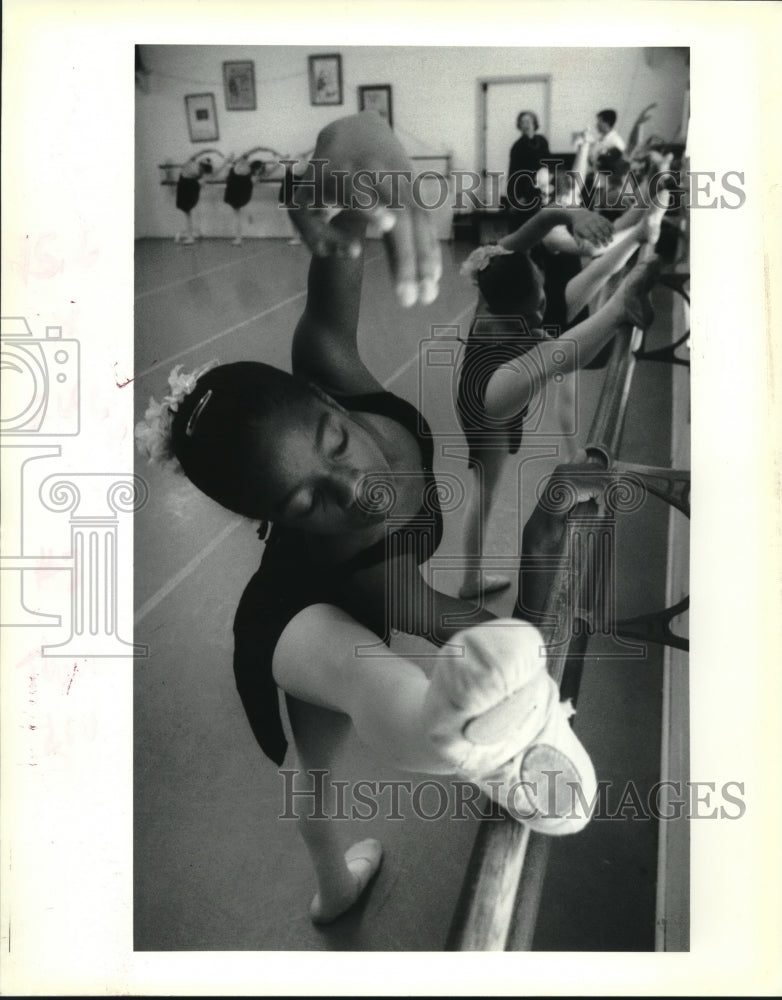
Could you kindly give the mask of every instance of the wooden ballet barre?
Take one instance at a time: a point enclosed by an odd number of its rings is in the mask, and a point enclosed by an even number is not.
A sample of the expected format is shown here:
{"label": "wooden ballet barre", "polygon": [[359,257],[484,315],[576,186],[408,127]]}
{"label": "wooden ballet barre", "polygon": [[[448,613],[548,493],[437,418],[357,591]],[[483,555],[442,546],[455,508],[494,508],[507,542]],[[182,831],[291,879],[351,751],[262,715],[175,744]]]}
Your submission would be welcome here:
{"label": "wooden ballet barre", "polygon": [[[284,177],[279,175],[275,177],[266,177],[258,178],[253,181],[254,184],[274,184],[279,185]],[[205,185],[226,185],[226,179],[208,179],[202,178],[200,182]],[[161,186],[176,186],[178,181],[174,180],[165,179],[160,182]]]}
{"label": "wooden ballet barre", "polygon": [[[550,848],[550,838],[533,832],[525,825],[506,815],[502,820],[483,820],[479,828],[448,937],[447,950],[531,950]],[[583,580],[579,581],[580,600],[573,603],[571,570],[566,558],[570,540],[565,536],[559,553],[560,563],[546,601],[541,631],[548,650],[547,670],[560,687],[572,647],[584,644],[573,633],[573,608],[583,603]],[[589,437],[589,441],[600,440],[609,419],[623,420],[634,364],[631,348],[635,331],[620,331],[614,340],[603,389]],[[615,427],[610,444],[619,439],[621,428]],[[598,452],[592,463],[602,466]]]}
{"label": "wooden ballet barre", "polygon": [[[280,162],[281,159],[295,159],[301,161],[308,159],[313,151],[309,151],[290,157],[267,147],[256,147],[243,155],[239,159],[248,159],[255,153],[272,153],[272,159],[261,161],[270,168],[264,171],[264,176],[254,178],[254,184],[278,184],[284,179],[285,169]],[[411,161],[444,161],[446,171],[433,170],[428,172],[446,178],[452,173],[452,153],[418,155],[409,157]],[[171,176],[173,172],[181,170],[187,163],[158,163],[157,168],[164,172],[160,182],[161,186],[177,186],[178,177]],[[201,177],[201,183],[205,185],[225,185],[226,177]],[[229,161],[217,150],[205,150],[199,157],[206,156],[210,153],[216,153],[223,161],[222,170]]]}
{"label": "wooden ballet barre", "polygon": [[[528,827],[506,815],[502,820],[483,820],[479,827],[447,939],[446,950],[531,950],[550,851],[550,837],[530,831]],[[634,369],[644,332],[625,328],[614,339],[601,395],[588,437],[587,464],[613,482],[629,474],[642,482],[645,488],[689,515],[689,473],[655,469],[617,461]],[[572,667],[570,696],[575,702],[588,631],[574,632],[575,619],[594,619],[596,610],[589,596],[596,593],[595,583],[601,572],[600,560],[582,563],[576,580],[568,556],[573,531],[577,529],[580,512],[588,507],[582,503],[572,511],[559,554],[559,564],[545,604],[543,622],[539,627],[547,647],[547,670],[561,688],[567,665]],[[616,635],[642,638],[685,648],[686,642],[669,631],[668,622],[686,607],[686,600],[669,609],[616,624]],[[592,521],[612,516],[606,511],[589,515]],[[567,482],[567,465],[557,470],[562,481]]]}

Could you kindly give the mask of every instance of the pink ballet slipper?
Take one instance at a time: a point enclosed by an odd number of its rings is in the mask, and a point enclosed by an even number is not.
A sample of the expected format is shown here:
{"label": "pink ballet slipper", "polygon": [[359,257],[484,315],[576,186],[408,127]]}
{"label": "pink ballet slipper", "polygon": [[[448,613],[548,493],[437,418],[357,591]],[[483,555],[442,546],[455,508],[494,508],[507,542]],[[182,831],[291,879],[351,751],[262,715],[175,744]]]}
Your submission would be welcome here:
{"label": "pink ballet slipper", "polygon": [[430,736],[444,757],[453,762],[457,771],[487,793],[514,818],[545,834],[560,835],[579,831],[588,822],[596,792],[596,777],[589,757],[568,722],[573,707],[560,703],[557,685],[547,672],[544,643],[537,629],[520,621],[500,619],[459,632],[449,644],[463,655],[452,655],[439,664],[433,675],[425,709],[430,715]]}

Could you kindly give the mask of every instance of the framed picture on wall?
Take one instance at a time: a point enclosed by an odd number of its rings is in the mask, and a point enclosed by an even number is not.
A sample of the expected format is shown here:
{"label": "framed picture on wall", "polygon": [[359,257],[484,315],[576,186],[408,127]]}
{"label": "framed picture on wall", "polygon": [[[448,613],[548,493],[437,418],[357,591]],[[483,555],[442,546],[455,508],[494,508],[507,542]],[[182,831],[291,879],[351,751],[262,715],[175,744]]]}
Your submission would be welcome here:
{"label": "framed picture on wall", "polygon": [[186,111],[190,138],[191,142],[215,141],[219,139],[219,135],[214,94],[210,93],[185,95]]}
{"label": "framed picture on wall", "polygon": [[393,128],[391,85],[366,85],[358,87],[358,96],[359,110],[373,110],[378,112],[388,123]]}
{"label": "framed picture on wall", "polygon": [[341,105],[343,101],[341,54],[319,54],[308,56],[310,99],[312,105]]}
{"label": "framed picture on wall", "polygon": [[231,62],[223,62],[223,78],[226,110],[256,110],[256,96],[254,72],[254,61],[233,61]]}

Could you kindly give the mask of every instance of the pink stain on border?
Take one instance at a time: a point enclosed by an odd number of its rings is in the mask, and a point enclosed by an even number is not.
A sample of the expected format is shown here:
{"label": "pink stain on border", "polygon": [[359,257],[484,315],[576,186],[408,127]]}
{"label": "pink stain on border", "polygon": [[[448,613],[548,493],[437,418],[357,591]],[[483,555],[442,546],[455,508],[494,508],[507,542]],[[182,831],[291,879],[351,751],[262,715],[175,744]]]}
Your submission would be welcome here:
{"label": "pink stain on border", "polygon": [[119,362],[115,362],[114,366],[115,370],[115,383],[118,388],[122,388],[134,381],[134,377],[130,377],[126,378],[122,382],[118,377],[116,371],[118,363]]}
{"label": "pink stain on border", "polygon": [[69,694],[72,682],[78,669],[78,665],[74,664],[73,670],[67,686],[66,692],[66,696]]}

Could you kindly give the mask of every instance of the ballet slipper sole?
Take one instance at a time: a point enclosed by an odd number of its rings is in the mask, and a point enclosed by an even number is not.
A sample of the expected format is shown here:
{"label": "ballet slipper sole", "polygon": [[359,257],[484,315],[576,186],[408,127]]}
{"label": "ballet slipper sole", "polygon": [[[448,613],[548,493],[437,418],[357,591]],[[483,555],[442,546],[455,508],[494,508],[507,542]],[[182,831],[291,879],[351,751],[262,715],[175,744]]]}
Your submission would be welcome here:
{"label": "ballet slipper sole", "polygon": [[512,818],[527,825],[536,832],[551,836],[562,836],[580,832],[588,824],[597,799],[597,782],[591,759],[570,725],[569,718],[573,711],[569,703],[557,703],[545,727],[532,744],[503,766],[473,782],[495,801],[501,805]]}

